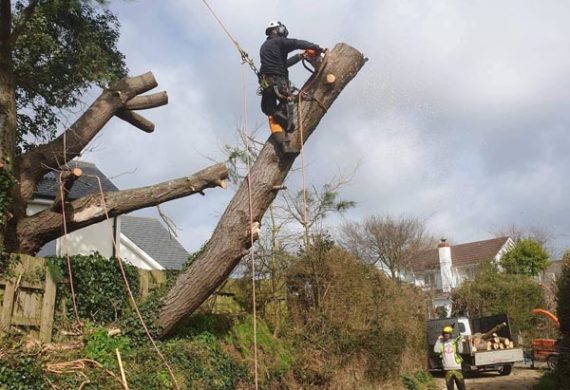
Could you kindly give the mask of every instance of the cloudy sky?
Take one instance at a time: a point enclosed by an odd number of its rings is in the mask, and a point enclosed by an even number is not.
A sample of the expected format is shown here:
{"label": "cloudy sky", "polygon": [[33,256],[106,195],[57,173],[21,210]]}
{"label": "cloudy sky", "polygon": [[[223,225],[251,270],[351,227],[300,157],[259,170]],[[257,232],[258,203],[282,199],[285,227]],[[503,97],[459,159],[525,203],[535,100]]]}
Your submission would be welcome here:
{"label": "cloudy sky", "polygon": [[[357,206],[342,217],[354,221],[371,214],[411,215],[424,219],[431,233],[459,243],[491,238],[495,232],[509,225],[540,228],[553,234],[556,248],[570,248],[570,216],[568,210],[570,150],[570,23],[570,3],[563,1],[537,1],[313,0],[208,0],[233,35],[258,63],[258,48],[264,40],[265,24],[274,18],[285,22],[292,37],[309,40],[330,48],[342,41],[362,51],[370,60],[333,105],[306,146],[309,183],[319,186],[341,172],[358,168],[350,185],[343,190],[343,198],[357,201]],[[152,70],[162,90],[169,92],[169,105],[145,113],[156,125],[155,133],[148,135],[115,118],[106,128],[83,159],[95,162],[121,189],[142,186],[190,174],[224,158],[221,146],[238,142],[236,129],[243,115],[244,83],[247,91],[249,131],[259,128],[262,140],[269,135],[256,93],[256,80],[249,68],[240,66],[240,56],[200,0],[140,0],[110,4],[122,23],[120,47],[126,56],[131,76]],[[163,208],[180,229],[178,238],[191,252],[206,241],[232,195],[232,190],[209,190],[205,197],[195,196],[167,203]],[[300,87],[308,74],[301,69],[292,74],[293,82]],[[152,209],[143,215],[158,215]]]}

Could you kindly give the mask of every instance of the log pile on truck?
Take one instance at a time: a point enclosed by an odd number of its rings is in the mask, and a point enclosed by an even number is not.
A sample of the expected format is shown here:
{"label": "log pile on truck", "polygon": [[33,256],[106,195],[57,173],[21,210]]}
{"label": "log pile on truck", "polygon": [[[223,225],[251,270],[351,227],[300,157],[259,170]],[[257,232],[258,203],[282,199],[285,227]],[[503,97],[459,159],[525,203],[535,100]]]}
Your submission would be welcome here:
{"label": "log pile on truck", "polygon": [[426,329],[428,370],[442,370],[441,357],[434,349],[434,344],[440,335],[444,326],[451,326],[453,330],[452,337],[462,343],[462,372],[479,371],[498,371],[500,375],[509,375],[515,362],[523,362],[523,350],[514,344],[507,314],[498,314],[479,318],[456,317],[428,320]]}
{"label": "log pile on truck", "polygon": [[480,351],[486,351],[502,349],[510,349],[514,348],[514,342],[506,337],[499,337],[497,333],[499,330],[507,326],[506,322],[502,322],[484,334],[480,333],[476,333],[472,335],[468,336],[471,345],[471,349],[473,352]]}

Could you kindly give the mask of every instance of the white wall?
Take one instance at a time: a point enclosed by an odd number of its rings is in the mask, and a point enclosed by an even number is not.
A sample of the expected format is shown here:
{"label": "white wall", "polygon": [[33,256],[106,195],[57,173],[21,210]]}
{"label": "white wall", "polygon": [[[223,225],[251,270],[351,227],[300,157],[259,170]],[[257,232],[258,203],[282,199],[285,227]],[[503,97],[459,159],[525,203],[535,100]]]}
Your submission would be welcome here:
{"label": "white wall", "polygon": [[59,255],[65,255],[66,251],[71,255],[79,254],[84,255],[88,255],[98,251],[104,257],[109,257],[113,256],[113,246],[112,239],[113,231],[112,220],[109,222],[105,221],[80,229],[68,234],[67,240],[63,237],[58,239],[57,247]]}
{"label": "white wall", "polygon": [[120,237],[119,250],[119,254],[122,259],[130,264],[142,269],[149,270],[164,270],[164,268],[141,249],[129,239],[125,235],[121,234]]}
{"label": "white wall", "polygon": [[[113,254],[113,245],[112,241],[113,227],[113,218],[109,221],[103,221],[75,231],[68,234],[66,241],[62,236],[56,240],[56,254],[62,256],[68,253],[71,255],[79,254],[88,255],[98,251],[103,257],[111,257]],[[29,204],[27,208],[27,215],[33,215],[51,206],[52,202],[48,200],[36,199]]]}

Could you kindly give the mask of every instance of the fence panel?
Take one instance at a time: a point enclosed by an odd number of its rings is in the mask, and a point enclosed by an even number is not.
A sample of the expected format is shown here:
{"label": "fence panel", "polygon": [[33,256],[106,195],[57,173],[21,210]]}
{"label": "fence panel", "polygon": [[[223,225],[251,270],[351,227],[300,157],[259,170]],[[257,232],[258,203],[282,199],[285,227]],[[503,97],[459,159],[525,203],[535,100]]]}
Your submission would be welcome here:
{"label": "fence panel", "polygon": [[[2,305],[0,321],[0,330],[7,331],[12,326],[22,327],[33,333],[39,332],[39,339],[43,342],[50,342],[52,333],[56,290],[56,285],[46,268],[44,259],[25,255],[17,255],[16,265],[11,270],[7,279],[0,279],[0,290],[2,290]],[[45,275],[45,281],[40,281],[40,275]]]}

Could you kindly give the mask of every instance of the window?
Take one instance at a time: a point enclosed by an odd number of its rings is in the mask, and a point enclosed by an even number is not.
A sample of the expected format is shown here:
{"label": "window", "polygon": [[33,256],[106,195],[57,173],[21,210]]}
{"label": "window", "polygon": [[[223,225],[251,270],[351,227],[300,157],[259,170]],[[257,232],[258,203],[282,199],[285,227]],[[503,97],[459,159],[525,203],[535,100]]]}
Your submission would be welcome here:
{"label": "window", "polygon": [[428,273],[424,274],[424,282],[426,287],[436,287],[436,281],[435,274],[433,273]]}

